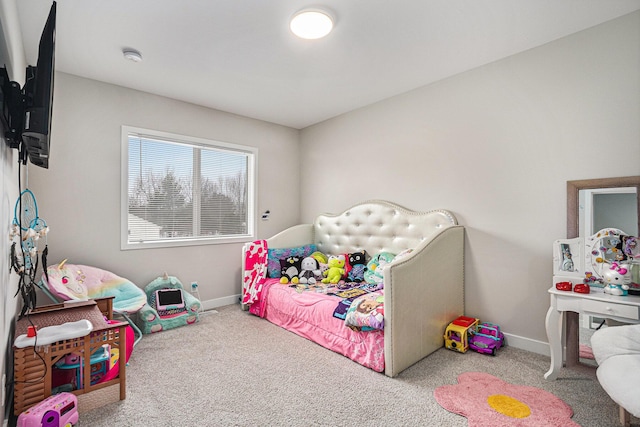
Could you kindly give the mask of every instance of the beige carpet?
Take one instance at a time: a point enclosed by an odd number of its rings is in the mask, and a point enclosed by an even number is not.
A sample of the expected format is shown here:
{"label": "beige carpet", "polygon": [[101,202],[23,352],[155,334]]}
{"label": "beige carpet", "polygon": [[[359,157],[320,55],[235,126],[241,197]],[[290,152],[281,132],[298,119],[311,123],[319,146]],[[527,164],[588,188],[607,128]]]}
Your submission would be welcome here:
{"label": "beige carpet", "polygon": [[156,426],[354,426],[358,425],[399,426],[467,426],[467,418],[446,411],[434,400],[433,391],[441,385],[455,384],[458,374],[471,371],[485,372],[510,383],[538,387],[552,393],[571,406],[574,412],[573,421],[584,427],[608,427],[617,425],[617,407],[598,385],[593,368],[563,369],[557,381],[545,381],[542,375],[549,369],[549,358],[507,346],[494,357],[472,352],[460,354],[443,348],[392,379],[363,367],[342,356],[240,310],[237,304],[204,315],[198,324],[146,336],[135,348],[127,370],[127,399],[81,415],[78,427]]}

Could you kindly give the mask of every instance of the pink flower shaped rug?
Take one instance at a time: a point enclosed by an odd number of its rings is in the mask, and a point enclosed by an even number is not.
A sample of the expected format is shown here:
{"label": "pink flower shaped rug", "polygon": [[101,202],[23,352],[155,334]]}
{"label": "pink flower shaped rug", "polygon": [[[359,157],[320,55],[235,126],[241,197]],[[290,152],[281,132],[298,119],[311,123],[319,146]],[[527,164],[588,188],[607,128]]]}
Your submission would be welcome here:
{"label": "pink flower shaped rug", "polygon": [[544,390],[535,387],[514,385],[488,374],[479,372],[468,372],[458,376],[458,384],[438,387],[434,392],[435,400],[448,411],[467,417],[469,427],[498,427],[502,426],[517,427],[570,427],[579,425],[571,420],[573,412],[570,406],[554,395]]}

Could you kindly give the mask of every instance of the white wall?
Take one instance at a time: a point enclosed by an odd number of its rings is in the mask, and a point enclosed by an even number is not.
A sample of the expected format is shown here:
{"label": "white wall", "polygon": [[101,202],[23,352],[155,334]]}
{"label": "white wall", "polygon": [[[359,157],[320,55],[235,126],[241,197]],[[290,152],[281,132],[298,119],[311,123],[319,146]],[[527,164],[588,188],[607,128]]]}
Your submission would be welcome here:
{"label": "white wall", "polygon": [[549,302],[547,290],[552,284],[552,241],[566,236],[566,180],[640,175],[640,13],[635,13],[563,39],[352,112],[303,130],[300,135],[306,164],[322,164],[322,179],[313,174],[302,174],[302,195],[302,216],[303,221],[310,221],[319,211],[337,212],[367,198],[387,199],[417,210],[451,209],[466,228],[466,313],[501,325],[505,332],[532,340],[535,345],[547,342],[544,321]]}
{"label": "white wall", "polygon": [[143,287],[165,272],[179,278],[190,290],[189,283],[198,280],[200,297],[212,304],[234,303],[240,291],[240,272],[241,244],[228,244],[166,249],[120,250],[120,176],[121,126],[126,125],[257,147],[259,151],[258,190],[258,212],[271,211],[269,222],[258,221],[259,236],[269,236],[299,220],[299,171],[297,167],[299,131],[293,129],[217,111],[149,94],[62,73],[56,73],[50,162],[48,170],[31,166],[29,180],[38,202],[40,216],[46,220],[51,229],[48,238],[50,264],[68,258],[70,263],[91,265],[112,271]]}

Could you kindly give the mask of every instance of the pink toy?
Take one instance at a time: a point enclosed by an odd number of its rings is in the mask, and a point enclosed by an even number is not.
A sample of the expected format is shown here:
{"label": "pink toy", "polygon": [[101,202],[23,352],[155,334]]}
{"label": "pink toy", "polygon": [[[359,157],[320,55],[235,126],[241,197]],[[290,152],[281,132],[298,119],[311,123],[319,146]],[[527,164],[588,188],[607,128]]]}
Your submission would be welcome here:
{"label": "pink toy", "polygon": [[51,396],[20,414],[17,421],[17,427],[70,427],[78,422],[77,399],[75,395],[71,393],[64,392],[59,394]]}
{"label": "pink toy", "polygon": [[[100,383],[104,382],[109,381],[117,377],[119,373],[119,367],[120,359],[118,349],[112,347],[111,352],[113,365],[99,381]],[[134,333],[133,329],[128,325],[125,330],[125,364],[127,363],[131,354],[133,350],[134,338]],[[118,322],[110,320],[106,322],[112,324]],[[117,354],[117,357],[114,356]]]}

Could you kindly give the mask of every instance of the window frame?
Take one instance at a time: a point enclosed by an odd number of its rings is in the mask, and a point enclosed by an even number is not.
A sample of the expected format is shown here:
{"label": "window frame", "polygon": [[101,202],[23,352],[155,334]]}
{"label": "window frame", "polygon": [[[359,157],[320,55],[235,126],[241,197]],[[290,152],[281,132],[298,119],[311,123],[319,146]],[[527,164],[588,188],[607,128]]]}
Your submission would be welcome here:
{"label": "window frame", "polygon": [[[257,201],[258,149],[255,147],[165,132],[123,125],[121,129],[121,202],[120,238],[121,250],[129,250],[159,248],[168,248],[188,246],[197,246],[217,244],[242,243],[255,240],[257,227]],[[247,169],[247,234],[220,237],[208,236],[197,237],[186,239],[175,239],[158,241],[138,242],[129,242],[128,216],[129,212],[129,134],[135,134],[140,137],[180,144],[194,146],[217,148],[246,154],[248,162]]]}

